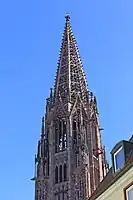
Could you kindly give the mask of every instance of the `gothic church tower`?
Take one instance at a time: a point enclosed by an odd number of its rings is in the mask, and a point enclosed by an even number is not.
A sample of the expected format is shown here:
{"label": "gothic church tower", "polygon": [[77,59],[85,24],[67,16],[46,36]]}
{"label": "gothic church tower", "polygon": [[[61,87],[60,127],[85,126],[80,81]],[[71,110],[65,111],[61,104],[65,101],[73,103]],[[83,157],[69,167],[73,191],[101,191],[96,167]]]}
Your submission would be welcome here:
{"label": "gothic church tower", "polygon": [[38,143],[38,150],[35,159],[35,177],[31,180],[35,180],[35,200],[87,200],[89,197],[98,186],[106,174],[108,170],[105,157],[105,149],[102,147],[99,120],[96,97],[88,89],[87,84],[75,38],[72,31],[69,14],[66,18],[65,26],[58,64],[54,89],[50,91],[50,96],[47,100],[45,117],[42,118],[42,124],[41,137]]}

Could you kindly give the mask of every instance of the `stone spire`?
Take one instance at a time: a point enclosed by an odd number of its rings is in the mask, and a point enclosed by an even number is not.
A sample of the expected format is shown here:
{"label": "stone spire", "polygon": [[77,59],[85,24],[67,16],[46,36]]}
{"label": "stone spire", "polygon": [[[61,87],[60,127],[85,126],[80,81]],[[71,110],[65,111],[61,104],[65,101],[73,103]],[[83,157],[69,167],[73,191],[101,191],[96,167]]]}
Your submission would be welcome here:
{"label": "stone spire", "polygon": [[73,34],[70,22],[70,16],[66,14],[66,19],[58,66],[54,90],[50,89],[50,95],[47,100],[45,117],[42,118],[41,135],[38,144],[38,148],[35,166],[35,177],[31,180],[35,180],[35,200],[53,200],[58,199],[62,200],[67,199],[71,200],[75,199],[79,199],[87,200],[89,197],[99,185],[100,182],[106,174],[105,166],[104,152],[103,152],[101,139],[99,117],[97,110],[97,104],[96,97],[94,97],[93,93],[88,91],[86,80],[84,73],[75,38]]}
{"label": "stone spire", "polygon": [[65,25],[62,42],[61,46],[59,59],[56,77],[55,84],[54,93],[54,97],[55,101],[57,101],[60,95],[61,97],[63,102],[73,102],[76,98],[77,94],[79,94],[82,101],[86,102],[88,96],[88,92],[86,80],[83,68],[78,49],[76,40],[73,34],[73,33],[70,22],[70,16],[66,14],[66,20]]}

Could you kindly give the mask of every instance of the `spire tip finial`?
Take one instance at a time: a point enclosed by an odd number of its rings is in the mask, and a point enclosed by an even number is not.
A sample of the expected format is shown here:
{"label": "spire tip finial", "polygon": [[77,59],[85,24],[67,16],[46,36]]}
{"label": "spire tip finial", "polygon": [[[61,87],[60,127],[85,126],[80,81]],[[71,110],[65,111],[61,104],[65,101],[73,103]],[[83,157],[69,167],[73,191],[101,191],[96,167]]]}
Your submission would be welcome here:
{"label": "spire tip finial", "polygon": [[66,22],[70,21],[70,18],[69,13],[66,13],[65,19],[66,17]]}

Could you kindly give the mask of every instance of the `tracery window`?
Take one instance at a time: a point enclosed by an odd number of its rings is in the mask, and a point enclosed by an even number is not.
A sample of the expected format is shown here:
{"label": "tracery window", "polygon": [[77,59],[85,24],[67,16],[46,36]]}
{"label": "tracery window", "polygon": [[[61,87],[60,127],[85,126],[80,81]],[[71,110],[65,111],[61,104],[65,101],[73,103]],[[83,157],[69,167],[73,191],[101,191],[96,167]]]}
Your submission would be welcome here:
{"label": "tracery window", "polygon": [[57,152],[65,150],[67,147],[67,134],[66,121],[64,120],[60,120],[56,122],[55,127],[55,153],[57,153]]}

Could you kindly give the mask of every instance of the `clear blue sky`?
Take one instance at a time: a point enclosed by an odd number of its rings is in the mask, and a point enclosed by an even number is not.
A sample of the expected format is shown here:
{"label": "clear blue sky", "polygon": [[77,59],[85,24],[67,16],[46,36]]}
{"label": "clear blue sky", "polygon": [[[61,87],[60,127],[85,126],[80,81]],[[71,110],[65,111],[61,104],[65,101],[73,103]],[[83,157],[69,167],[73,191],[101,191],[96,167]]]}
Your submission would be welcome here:
{"label": "clear blue sky", "polygon": [[133,132],[133,11],[133,0],[81,0],[83,1],[69,0],[65,1],[61,0],[48,0],[50,1],[41,0],[37,1],[33,0],[25,0],[21,1],[15,0],[5,0],[0,2],[0,150],[1,154],[0,163],[0,200],[34,200],[34,185],[30,180],[34,172],[34,154],[36,153],[37,141],[40,135],[41,117],[43,116],[45,108],[45,100],[49,93],[49,88],[53,86],[62,34],[64,27],[64,16],[66,12],[70,12],[72,26],[76,37],[87,77],[89,87],[97,96],[99,107],[101,126],[105,129],[103,133],[103,141],[107,148],[109,158],[111,149],[120,139],[129,139]]}

